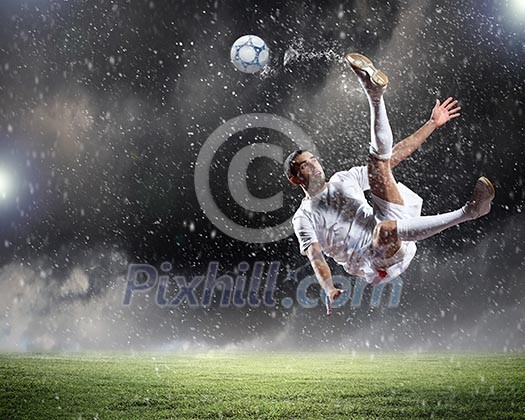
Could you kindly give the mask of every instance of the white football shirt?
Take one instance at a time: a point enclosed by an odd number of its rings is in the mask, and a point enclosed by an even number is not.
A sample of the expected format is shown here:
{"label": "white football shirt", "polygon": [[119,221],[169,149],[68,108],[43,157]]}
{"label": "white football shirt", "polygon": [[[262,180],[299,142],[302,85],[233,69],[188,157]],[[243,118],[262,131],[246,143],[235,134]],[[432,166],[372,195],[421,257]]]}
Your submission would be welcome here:
{"label": "white football shirt", "polygon": [[373,214],[373,209],[367,201],[364,192],[369,189],[367,166],[354,167],[349,170],[335,173],[330,179],[323,191],[312,197],[303,199],[299,208],[294,215],[292,221],[295,233],[299,241],[301,255],[305,255],[306,249],[314,242],[319,242],[324,254],[334,259],[337,263],[345,266],[345,270],[351,274],[358,276],[363,275],[361,268],[363,258],[372,241],[372,236],[376,221]]}

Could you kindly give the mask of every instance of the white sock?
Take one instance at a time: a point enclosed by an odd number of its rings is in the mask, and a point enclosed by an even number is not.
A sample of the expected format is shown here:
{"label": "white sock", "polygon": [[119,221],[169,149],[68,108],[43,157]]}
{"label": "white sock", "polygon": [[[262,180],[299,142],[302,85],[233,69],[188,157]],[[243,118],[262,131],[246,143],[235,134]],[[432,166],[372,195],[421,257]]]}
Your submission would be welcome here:
{"label": "white sock", "polygon": [[471,219],[471,217],[466,214],[464,207],[454,211],[442,214],[427,216],[423,216],[406,219],[397,220],[397,233],[400,240],[405,241],[416,241],[428,238],[450,227],[454,226]]}
{"label": "white sock", "polygon": [[375,157],[382,160],[389,160],[392,154],[393,137],[386,110],[385,103],[382,96],[379,98],[369,98],[371,117],[371,140],[369,153]]}

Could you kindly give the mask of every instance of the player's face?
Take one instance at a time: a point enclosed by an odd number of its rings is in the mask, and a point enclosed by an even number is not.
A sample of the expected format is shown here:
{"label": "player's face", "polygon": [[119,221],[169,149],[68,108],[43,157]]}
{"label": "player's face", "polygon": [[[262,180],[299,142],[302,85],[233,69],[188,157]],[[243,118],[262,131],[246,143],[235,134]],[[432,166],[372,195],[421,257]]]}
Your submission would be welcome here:
{"label": "player's face", "polygon": [[307,186],[312,182],[316,181],[319,182],[325,182],[325,175],[322,167],[315,156],[310,152],[306,151],[299,155],[295,159],[295,163],[297,170],[297,177],[301,183]]}

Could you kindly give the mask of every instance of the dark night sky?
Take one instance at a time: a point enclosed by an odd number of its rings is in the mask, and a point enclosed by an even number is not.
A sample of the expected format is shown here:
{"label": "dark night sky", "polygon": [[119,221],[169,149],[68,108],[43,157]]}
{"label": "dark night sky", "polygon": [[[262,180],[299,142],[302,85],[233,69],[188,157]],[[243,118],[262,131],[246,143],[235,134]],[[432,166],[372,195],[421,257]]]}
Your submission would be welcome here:
{"label": "dark night sky", "polygon": [[[133,348],[228,345],[262,347],[326,346],[344,349],[379,348],[447,349],[458,348],[524,350],[523,228],[525,31],[525,13],[517,9],[518,1],[373,1],[275,2],[205,1],[5,0],[0,3],[0,170],[9,175],[9,188],[0,200],[0,304],[4,318],[0,325],[0,348]],[[250,112],[272,113],[294,121],[316,142],[327,175],[365,162],[369,134],[368,107],[356,81],[339,62],[322,57],[327,52],[362,51],[391,77],[386,99],[394,137],[399,140],[415,131],[429,117],[435,98],[457,97],[463,115],[436,132],[415,156],[397,168],[394,175],[424,198],[424,215],[447,211],[464,204],[478,176],[485,175],[495,182],[497,197],[490,215],[420,243],[415,261],[403,276],[405,285],[400,308],[341,308],[328,320],[321,309],[284,308],[158,308],[154,294],[137,296],[130,307],[122,307],[128,263],[172,261],[174,274],[205,274],[209,261],[220,261],[221,273],[232,272],[240,261],[281,261],[278,296],[292,295],[297,284],[286,280],[287,269],[305,265],[294,237],[263,245],[240,242],[217,230],[200,209],[194,186],[194,168],[201,145],[224,121]],[[228,162],[240,147],[262,141],[280,145],[287,152],[294,148],[290,140],[272,130],[252,129],[233,137],[218,152],[210,186],[221,210],[238,223],[256,228],[284,222],[299,204],[302,194],[287,183],[277,162],[262,158],[250,166],[248,185],[255,196],[268,197],[284,190],[284,208],[266,215],[250,215],[236,204],[225,189]],[[229,50],[234,40],[248,32],[264,38],[271,50],[270,74],[266,76],[241,74],[230,62]],[[304,58],[283,67],[284,51],[302,42]],[[312,274],[306,266],[300,276]]]}

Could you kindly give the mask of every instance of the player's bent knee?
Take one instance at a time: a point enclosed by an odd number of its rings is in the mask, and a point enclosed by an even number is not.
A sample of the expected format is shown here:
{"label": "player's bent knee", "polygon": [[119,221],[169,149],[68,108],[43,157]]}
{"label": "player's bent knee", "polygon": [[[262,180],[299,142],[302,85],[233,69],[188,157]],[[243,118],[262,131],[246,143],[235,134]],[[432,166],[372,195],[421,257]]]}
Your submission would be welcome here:
{"label": "player's bent knee", "polygon": [[380,246],[389,245],[395,242],[398,242],[397,233],[397,223],[394,219],[393,221],[383,221],[377,224],[374,229],[373,236],[374,246]]}

